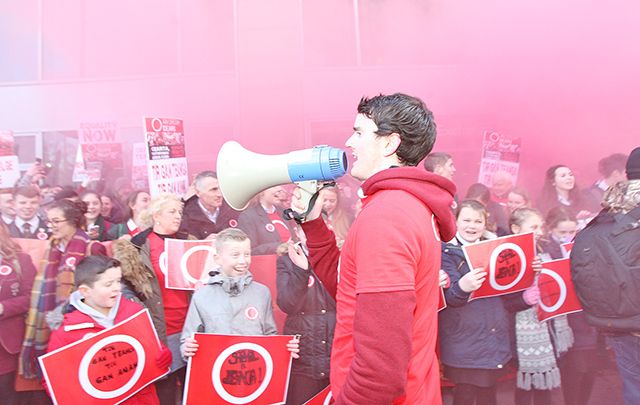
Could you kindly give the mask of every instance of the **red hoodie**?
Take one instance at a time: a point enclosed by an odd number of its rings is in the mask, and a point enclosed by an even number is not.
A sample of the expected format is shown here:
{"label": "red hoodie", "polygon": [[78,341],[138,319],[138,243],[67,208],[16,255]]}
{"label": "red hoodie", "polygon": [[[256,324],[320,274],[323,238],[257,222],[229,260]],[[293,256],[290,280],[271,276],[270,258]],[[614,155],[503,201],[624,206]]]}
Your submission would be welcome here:
{"label": "red hoodie", "polygon": [[447,179],[414,167],[384,169],[370,178],[361,186],[365,196],[362,210],[350,230],[340,255],[333,236],[320,219],[302,225],[307,237],[311,263],[329,291],[336,292],[336,271],[340,260],[337,288],[337,321],[331,359],[331,387],[337,404],[387,403],[402,404],[441,404],[438,363],[435,353],[437,332],[438,278],[440,266],[440,239],[449,240],[455,235],[455,220],[450,208],[456,187]]}

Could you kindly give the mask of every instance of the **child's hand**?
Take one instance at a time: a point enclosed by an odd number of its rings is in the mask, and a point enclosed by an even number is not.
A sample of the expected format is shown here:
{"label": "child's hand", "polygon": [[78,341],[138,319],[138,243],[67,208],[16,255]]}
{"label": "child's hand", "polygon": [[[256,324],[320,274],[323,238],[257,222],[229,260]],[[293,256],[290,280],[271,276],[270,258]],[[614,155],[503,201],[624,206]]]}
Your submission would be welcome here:
{"label": "child's hand", "polygon": [[538,303],[540,298],[540,291],[536,282],[534,284],[523,292],[523,299],[527,305],[528,305],[532,306]]}
{"label": "child's hand", "polygon": [[187,338],[185,339],[184,348],[184,357],[190,357],[194,356],[198,349],[199,345],[195,339],[193,338]]}
{"label": "child's hand", "polygon": [[287,348],[291,353],[291,357],[297,360],[300,356],[299,355],[300,348],[299,350],[299,338],[296,336],[290,340],[287,344]]}
{"label": "child's hand", "polygon": [[440,287],[445,288],[449,288],[450,286],[450,278],[447,273],[443,270],[441,269],[439,272],[439,283]]}
{"label": "child's hand", "polygon": [[290,240],[288,247],[288,251],[289,257],[295,265],[305,270],[309,268],[308,260],[300,245],[291,241]]}
{"label": "child's hand", "polygon": [[535,256],[533,260],[532,261],[532,267],[535,272],[539,272],[543,269],[542,262],[539,256]]}
{"label": "child's hand", "polygon": [[464,292],[469,293],[475,291],[481,287],[486,278],[487,272],[482,268],[478,268],[470,270],[470,272],[461,277],[458,283],[460,287]]}

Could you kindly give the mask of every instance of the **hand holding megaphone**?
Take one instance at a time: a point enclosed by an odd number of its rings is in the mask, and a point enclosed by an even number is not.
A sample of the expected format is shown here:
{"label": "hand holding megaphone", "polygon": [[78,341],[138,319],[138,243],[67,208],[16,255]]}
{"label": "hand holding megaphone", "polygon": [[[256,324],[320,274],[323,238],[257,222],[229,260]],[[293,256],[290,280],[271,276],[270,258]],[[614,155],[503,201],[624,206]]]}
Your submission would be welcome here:
{"label": "hand holding megaphone", "polygon": [[279,155],[264,155],[249,151],[233,140],[224,144],[219,152],[217,162],[217,171],[220,188],[224,198],[231,207],[237,210],[243,210],[255,195],[268,188],[278,185],[293,183],[298,184],[301,195],[299,201],[300,206],[308,210],[309,204],[315,201],[319,189],[323,187],[323,182],[332,182],[345,174],[347,170],[347,160],[345,152],[340,149],[327,146],[317,146],[313,148],[295,151]]}

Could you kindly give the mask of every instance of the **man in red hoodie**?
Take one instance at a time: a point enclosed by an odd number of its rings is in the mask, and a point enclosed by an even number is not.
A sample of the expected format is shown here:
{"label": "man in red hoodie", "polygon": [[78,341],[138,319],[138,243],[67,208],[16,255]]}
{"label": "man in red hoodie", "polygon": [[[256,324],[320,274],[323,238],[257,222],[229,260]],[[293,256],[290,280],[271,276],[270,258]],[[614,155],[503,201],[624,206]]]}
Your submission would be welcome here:
{"label": "man in red hoodie", "polygon": [[319,209],[314,210],[303,225],[314,270],[337,299],[337,321],[331,359],[331,385],[336,404],[441,404],[438,361],[435,352],[437,333],[438,275],[440,267],[440,239],[449,240],[455,235],[455,223],[450,208],[455,192],[455,185],[445,178],[415,167],[432,149],[436,135],[436,126],[432,114],[420,99],[402,94],[393,94],[361,99],[352,134],[345,144],[352,150],[355,161],[351,169],[352,176],[363,181],[363,208],[350,230],[341,253],[335,245],[335,238],[319,216]]}

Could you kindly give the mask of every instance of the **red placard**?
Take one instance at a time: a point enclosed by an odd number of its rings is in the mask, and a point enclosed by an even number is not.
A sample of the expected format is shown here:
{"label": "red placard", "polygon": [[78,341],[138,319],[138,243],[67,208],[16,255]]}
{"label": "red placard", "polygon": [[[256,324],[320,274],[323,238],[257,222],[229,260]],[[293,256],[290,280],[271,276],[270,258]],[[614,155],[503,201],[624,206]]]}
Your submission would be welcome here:
{"label": "red placard", "polygon": [[561,245],[562,249],[563,249],[563,253],[565,257],[569,257],[570,254],[574,245],[574,242],[569,242]]}
{"label": "red placard", "polygon": [[331,402],[332,397],[331,388],[332,387],[328,386],[313,397],[308,401],[303,404],[304,405],[329,405]]}
{"label": "red placard", "polygon": [[523,234],[506,236],[462,246],[470,269],[482,268],[487,272],[487,278],[480,288],[471,294],[470,300],[485,297],[499,296],[523,290],[531,286],[534,280],[534,273],[531,264],[535,256],[534,234],[532,232]]}
{"label": "red placard", "polygon": [[207,273],[215,267],[214,260],[214,256],[216,252],[215,245],[215,240],[187,240],[165,239],[165,250],[167,253],[167,275],[165,278],[165,287],[170,289],[191,290],[195,290],[197,283],[205,284],[209,277]]}
{"label": "red placard", "polygon": [[540,292],[540,299],[537,306],[538,320],[543,321],[565,314],[581,311],[582,309],[573,285],[570,272],[570,259],[566,258],[543,263],[543,268],[538,279],[538,284]]}
{"label": "red placard", "polygon": [[167,374],[169,370],[157,368],[155,360],[162,347],[151,321],[148,310],[144,309],[126,320],[108,329],[39,357],[39,361],[54,404],[117,404],[127,399],[154,381]]}
{"label": "red placard", "polygon": [[444,289],[441,287],[440,286],[440,291],[438,307],[438,311],[440,311],[446,308],[447,307],[444,293]]}
{"label": "red placard", "polygon": [[188,362],[183,404],[285,404],[291,366],[291,357],[286,345],[293,336],[242,336],[196,333],[194,336],[199,345],[198,352]]}

